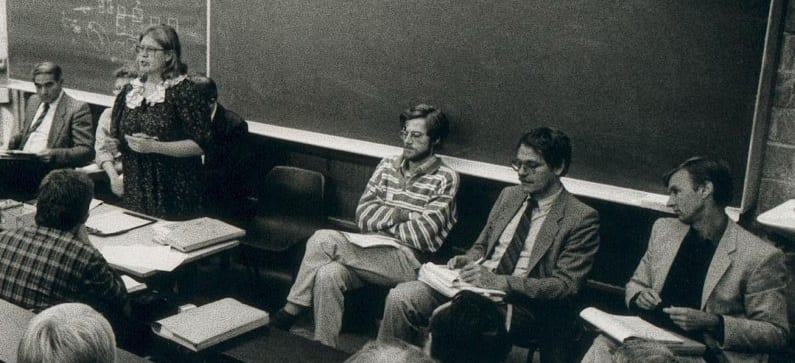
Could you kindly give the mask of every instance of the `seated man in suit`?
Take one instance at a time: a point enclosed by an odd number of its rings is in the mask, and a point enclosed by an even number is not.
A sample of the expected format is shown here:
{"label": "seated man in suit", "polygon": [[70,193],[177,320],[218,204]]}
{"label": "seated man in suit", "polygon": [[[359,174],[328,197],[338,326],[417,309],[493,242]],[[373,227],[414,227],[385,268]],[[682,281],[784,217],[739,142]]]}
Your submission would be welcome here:
{"label": "seated man in suit", "polygon": [[459,178],[456,172],[444,164],[434,153],[448,132],[449,127],[447,117],[435,107],[421,104],[400,114],[403,155],[382,159],[370,179],[356,209],[356,221],[362,232],[393,237],[400,244],[400,248],[389,246],[362,248],[349,242],[341,232],[332,230],[318,230],[308,240],[305,254],[295,281],[287,298],[287,304],[272,317],[271,324],[277,328],[288,329],[302,311],[314,306],[315,338],[325,345],[336,346],[342,322],[343,308],[343,293],[362,286],[366,283],[387,286],[416,279],[418,269],[442,244],[456,221],[455,197],[459,187]]}
{"label": "seated man in suit", "polygon": [[83,302],[103,313],[110,320],[124,316],[127,300],[125,287],[118,274],[113,271],[100,253],[90,242],[83,224],[88,219],[90,203],[93,195],[93,184],[84,173],[69,168],[51,171],[43,180],[39,192],[34,225],[0,232],[0,298],[27,309],[38,311],[62,302]]}
{"label": "seated man in suit", "polygon": [[82,303],[63,303],[46,309],[31,319],[18,347],[17,358],[17,363],[68,362],[104,362],[111,363],[116,361],[116,345],[114,333],[108,321],[94,309]]}
{"label": "seated man in suit", "polygon": [[[788,280],[783,253],[747,231],[729,219],[724,210],[732,198],[732,182],[728,167],[724,163],[701,157],[695,157],[687,160],[663,176],[669,192],[668,206],[672,208],[677,218],[662,218],[654,223],[646,252],[626,286],[625,299],[629,308],[657,325],[670,329],[706,344],[708,348],[704,358],[708,362],[767,362],[766,353],[784,347],[789,334],[787,308],[784,292]],[[586,355],[584,362],[604,362],[613,347],[607,338],[599,336]]]}
{"label": "seated man in suit", "polygon": [[11,173],[0,171],[0,188],[18,188],[22,194],[34,191],[42,177],[51,169],[82,166],[91,162],[94,157],[94,136],[93,123],[90,110],[87,104],[75,100],[64,93],[62,88],[63,82],[61,67],[51,62],[43,62],[34,66],[32,73],[36,94],[29,99],[21,132],[12,136],[9,142],[9,149],[34,153],[39,163],[20,163],[19,168]]}
{"label": "seated man in suit", "polygon": [[204,150],[204,163],[207,191],[208,205],[214,208],[209,211],[212,215],[222,217],[238,217],[247,196],[246,181],[246,171],[249,167],[247,142],[248,130],[248,125],[239,115],[227,109],[218,102],[218,93],[216,84],[212,79],[202,76],[192,76],[191,79],[210,105],[212,128],[212,140]]}
{"label": "seated man in suit", "polygon": [[[512,313],[510,333],[514,341],[526,341],[532,338],[528,334],[540,339],[542,361],[568,361],[571,348],[568,344],[576,321],[575,298],[592,266],[599,244],[599,217],[597,212],[568,193],[562,185],[560,177],[566,174],[571,162],[571,145],[568,137],[561,131],[541,126],[522,136],[517,144],[512,167],[518,174],[520,185],[507,187],[501,193],[490,213],[484,229],[466,254],[454,257],[448,263],[448,267],[461,269],[460,278],[477,286],[505,291]],[[379,338],[395,337],[419,344],[420,328],[426,326],[434,309],[449,299],[419,280],[397,285],[388,295]]]}

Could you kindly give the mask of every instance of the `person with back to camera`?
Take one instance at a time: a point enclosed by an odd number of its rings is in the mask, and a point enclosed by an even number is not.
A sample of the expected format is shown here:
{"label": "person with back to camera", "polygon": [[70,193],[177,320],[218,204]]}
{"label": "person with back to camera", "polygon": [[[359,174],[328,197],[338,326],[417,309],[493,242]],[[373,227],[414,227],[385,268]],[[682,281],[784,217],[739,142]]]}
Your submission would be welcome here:
{"label": "person with back to camera", "polygon": [[120,142],[125,175],[123,201],[126,207],[136,211],[162,218],[175,220],[196,217],[202,211],[203,171],[201,156],[211,137],[209,105],[194,84],[186,76],[187,66],[180,61],[181,47],[177,33],[172,27],[160,24],[147,27],[139,37],[139,43],[136,47],[140,78],[131,81],[116,98],[113,109],[114,130]]}
{"label": "person with back to camera", "polygon": [[[122,171],[121,155],[119,151],[119,141],[115,138],[111,120],[112,108],[107,108],[101,114],[98,121],[95,137],[95,162],[98,167],[105,172],[108,177],[111,190],[116,196],[121,197],[123,193],[123,181],[120,175]],[[123,87],[138,76],[137,70],[128,64],[117,69],[114,73],[115,79],[113,93],[116,96],[120,93]]]}
{"label": "person with back to camera", "polygon": [[31,319],[25,332],[18,346],[17,355],[17,363],[113,363],[116,359],[116,349],[115,336],[110,324],[102,315],[87,305],[80,303],[63,303],[46,309]]}
{"label": "person with back to camera", "polygon": [[432,357],[443,363],[496,363],[504,361],[511,349],[512,345],[505,326],[505,316],[496,303],[483,296],[473,292],[464,290],[456,294],[451,301],[440,306],[435,310],[430,320],[429,331],[429,337],[426,347]]}

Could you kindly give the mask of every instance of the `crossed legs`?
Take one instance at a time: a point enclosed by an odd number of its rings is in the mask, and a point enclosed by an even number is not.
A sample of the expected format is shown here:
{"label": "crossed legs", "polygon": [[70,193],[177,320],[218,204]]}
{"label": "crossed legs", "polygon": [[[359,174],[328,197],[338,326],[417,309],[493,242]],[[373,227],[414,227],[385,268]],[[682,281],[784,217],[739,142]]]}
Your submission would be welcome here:
{"label": "crossed legs", "polygon": [[315,339],[329,346],[337,346],[344,305],[344,292],[361,287],[366,283],[384,286],[392,286],[398,283],[416,279],[416,274],[420,264],[409,250],[386,247],[361,248],[349,243],[340,231],[328,230],[318,230],[308,241],[305,255],[295,281],[287,298],[288,303],[284,309],[290,313],[296,313],[310,307],[314,307],[315,319]]}

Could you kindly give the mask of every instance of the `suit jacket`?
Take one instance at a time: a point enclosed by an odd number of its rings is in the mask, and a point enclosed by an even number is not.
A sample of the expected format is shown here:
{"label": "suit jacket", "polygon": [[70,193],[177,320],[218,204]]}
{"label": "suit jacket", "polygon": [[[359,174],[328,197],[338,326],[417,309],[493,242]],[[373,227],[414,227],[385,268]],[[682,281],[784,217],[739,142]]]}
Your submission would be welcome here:
{"label": "suit jacket", "polygon": [[209,196],[220,202],[225,201],[234,203],[247,195],[246,180],[246,172],[249,167],[248,152],[248,125],[240,116],[218,104],[212,123],[212,140],[205,148],[205,154],[204,165]]}
{"label": "suit jacket", "polygon": [[[787,275],[783,253],[734,223],[729,221],[708,269],[702,293],[701,310],[723,316],[724,322],[724,341],[722,345],[705,332],[705,342],[709,345],[721,349],[723,357],[727,362],[767,362],[767,354],[749,353],[781,348],[785,345],[789,333],[787,309],[784,293],[787,281]],[[626,287],[626,303],[629,304],[633,297],[646,288],[660,292],[673,262],[690,226],[671,217],[657,220],[653,227],[647,250]]]}
{"label": "suit jacket", "polygon": [[227,110],[220,104],[218,104],[212,123],[212,141],[207,147],[205,151],[205,167],[210,171],[232,171],[238,173],[243,171],[238,169],[243,167],[242,162],[246,152],[246,138],[248,134],[248,127],[246,121],[234,112]]}
{"label": "suit jacket", "polygon": [[[82,166],[92,162],[94,158],[94,140],[93,123],[89,106],[72,98],[64,93],[61,97],[54,115],[48,138],[47,147],[53,150],[53,159],[49,166],[56,168]],[[15,149],[19,148],[26,143],[31,133],[30,127],[41,102],[37,94],[30,97],[26,111],[26,117],[20,134],[15,136],[11,146]]]}
{"label": "suit jacket", "polygon": [[[583,284],[586,276],[591,270],[599,244],[599,217],[598,212],[581,202],[564,189],[554,202],[537,236],[530,258],[528,269],[528,276],[506,276],[510,294],[517,294],[525,298],[543,300],[560,300],[575,296]],[[503,189],[490,213],[485,227],[467,254],[474,259],[490,255],[505,227],[515,215],[526,197],[520,186],[513,186]]]}

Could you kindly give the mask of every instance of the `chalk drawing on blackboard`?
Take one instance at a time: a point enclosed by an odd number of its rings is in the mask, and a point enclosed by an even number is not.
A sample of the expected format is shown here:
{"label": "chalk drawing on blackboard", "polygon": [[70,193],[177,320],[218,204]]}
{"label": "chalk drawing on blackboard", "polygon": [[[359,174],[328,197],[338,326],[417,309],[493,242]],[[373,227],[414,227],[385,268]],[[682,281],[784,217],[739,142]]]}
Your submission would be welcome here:
{"label": "chalk drawing on blackboard", "polygon": [[62,11],[61,23],[64,31],[72,35],[72,43],[86,45],[106,59],[114,63],[122,63],[134,61],[135,56],[134,48],[137,41],[137,36],[149,25],[165,23],[173,27],[180,33],[180,18],[174,14],[153,13],[148,14],[141,0],[130,1],[94,0],[89,4],[73,7],[71,9]]}

